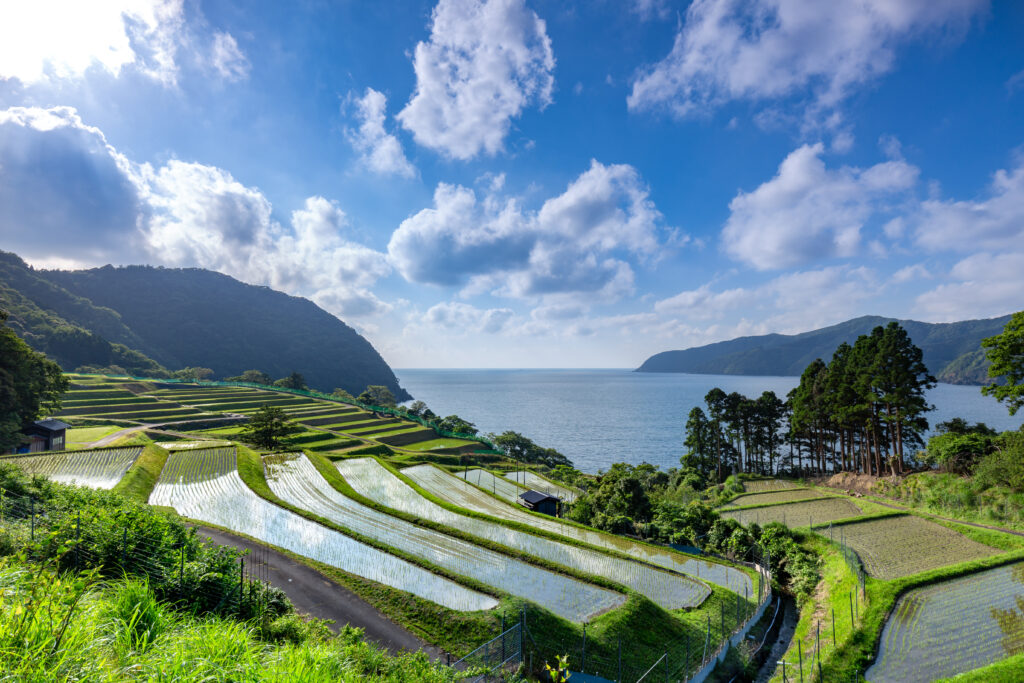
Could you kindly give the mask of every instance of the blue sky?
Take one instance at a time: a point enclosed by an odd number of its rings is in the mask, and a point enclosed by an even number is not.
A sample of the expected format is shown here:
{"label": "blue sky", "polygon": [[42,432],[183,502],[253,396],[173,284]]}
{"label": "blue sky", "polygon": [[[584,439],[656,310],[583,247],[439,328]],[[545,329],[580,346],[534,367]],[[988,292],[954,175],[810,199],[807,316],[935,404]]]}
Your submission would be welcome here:
{"label": "blue sky", "polygon": [[869,313],[941,322],[999,315],[1023,308],[1024,269],[1024,4],[975,0],[865,0],[840,4],[803,0],[592,1],[472,0],[278,3],[114,0],[91,3],[11,3],[0,10],[0,246],[43,268],[139,263],[206,268],[310,298],[366,335],[395,367],[632,367],[652,353],[750,334],[803,331]]}

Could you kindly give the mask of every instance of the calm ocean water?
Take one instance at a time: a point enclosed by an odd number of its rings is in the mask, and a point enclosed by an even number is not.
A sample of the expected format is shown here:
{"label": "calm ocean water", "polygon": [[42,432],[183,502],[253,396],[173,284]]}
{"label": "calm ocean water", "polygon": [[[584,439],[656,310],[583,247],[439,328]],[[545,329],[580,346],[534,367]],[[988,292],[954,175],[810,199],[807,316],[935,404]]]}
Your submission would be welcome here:
{"label": "calm ocean water", "polygon": [[[695,405],[703,405],[703,396],[714,386],[754,397],[769,389],[782,397],[798,383],[798,378],[641,373],[624,370],[438,370],[406,369],[394,370],[402,385],[416,398],[424,401],[438,415],[456,414],[476,424],[482,433],[515,430],[543,446],[555,448],[569,457],[582,471],[596,472],[615,462],[648,462],[666,468],[678,465],[687,414]],[[978,387],[940,384],[928,396],[936,408],[928,417],[932,425],[958,415],[973,422],[981,421],[1000,430],[1020,428],[1024,414],[1010,418],[1005,408],[995,400],[981,395]]]}

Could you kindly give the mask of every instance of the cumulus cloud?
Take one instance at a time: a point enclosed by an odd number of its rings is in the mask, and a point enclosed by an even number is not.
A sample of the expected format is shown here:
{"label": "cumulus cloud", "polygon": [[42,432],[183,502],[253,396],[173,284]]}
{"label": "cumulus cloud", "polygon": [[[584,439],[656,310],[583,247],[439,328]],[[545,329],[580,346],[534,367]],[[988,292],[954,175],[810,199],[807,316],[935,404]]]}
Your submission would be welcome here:
{"label": "cumulus cloud", "polygon": [[680,117],[707,112],[733,100],[772,100],[809,94],[815,108],[833,108],[857,87],[891,70],[898,45],[931,30],[961,31],[978,11],[987,6],[986,0],[914,0],[899,2],[868,0],[860,2],[821,2],[817,0],[696,0],[689,6],[670,53],[661,61],[642,71],[635,80],[627,103],[634,110],[663,108]]}
{"label": "cumulus cloud", "polygon": [[107,143],[101,131],[83,123],[73,108],[61,107],[52,109],[14,108],[0,112],[0,233],[5,245],[29,257],[46,257],[48,246],[37,238],[42,234],[65,250],[71,248],[91,265],[111,261],[122,263],[145,259],[172,266],[197,266],[217,270],[247,281],[310,297],[335,313],[354,316],[383,312],[390,307],[371,293],[368,288],[391,271],[386,255],[346,239],[346,214],[334,203],[321,197],[309,197],[302,208],[292,212],[288,226],[274,220],[272,203],[256,188],[247,186],[219,167],[173,160],[158,168],[133,163]]}
{"label": "cumulus cloud", "polygon": [[590,168],[569,184],[565,192],[544,202],[539,211],[526,211],[517,198],[500,198],[492,193],[479,200],[475,192],[464,187],[440,184],[434,194],[434,206],[407,218],[393,234],[387,249],[393,263],[408,281],[451,286],[468,283],[472,292],[490,291],[505,296],[524,298],[554,294],[593,293],[612,299],[633,288],[633,271],[626,258],[652,259],[661,243],[659,235],[665,231],[662,216],[650,200],[648,190],[633,167],[626,165],[605,165],[593,160]]}
{"label": "cumulus cloud", "polygon": [[790,154],[780,165],[776,176],[749,193],[740,192],[730,203],[730,214],[722,233],[723,245],[730,255],[759,269],[785,268],[802,264],[819,258],[852,256],[861,243],[861,231],[868,219],[888,209],[883,201],[910,189],[917,183],[918,169],[902,160],[885,161],[865,169],[846,166],[830,171],[821,158],[825,148],[820,144],[802,146]]}
{"label": "cumulus cloud", "polygon": [[978,200],[952,200],[932,199],[923,202],[917,219],[916,242],[928,250],[947,250],[964,251],[980,249],[994,250],[1019,248],[1024,241],[1024,158],[1014,168],[1010,170],[999,170],[994,175],[987,198]]}
{"label": "cumulus cloud", "polygon": [[520,0],[440,0],[432,14],[430,39],[416,46],[414,60],[417,83],[415,92],[397,118],[413,135],[417,143],[456,159],[469,159],[483,152],[493,155],[502,150],[513,119],[519,116],[525,108],[535,104],[542,108],[550,103],[553,86],[554,55],[544,22]]}
{"label": "cumulus cloud", "polygon": [[[84,124],[74,109],[69,107],[47,109],[15,107],[0,112],[0,235],[5,247],[28,257],[49,257],[56,245],[61,252],[77,254],[79,259],[102,258],[107,254],[122,255],[139,246],[138,226],[145,216],[145,209],[130,162],[109,145],[101,131]],[[47,235],[46,244],[39,236]]]}
{"label": "cumulus cloud", "polygon": [[386,95],[371,88],[367,88],[363,97],[354,99],[355,114],[360,123],[358,129],[346,131],[349,141],[361,155],[360,160],[365,167],[376,173],[383,175],[398,175],[404,177],[415,177],[416,170],[406,157],[399,141],[393,134],[388,133],[385,127],[386,115]]}
{"label": "cumulus cloud", "polygon": [[334,311],[351,316],[385,311],[388,307],[365,289],[390,272],[385,255],[344,239],[345,215],[336,204],[321,197],[308,197],[303,208],[292,212],[290,230],[273,219],[271,202],[257,189],[241,184],[225,170],[196,163],[172,161],[147,177],[146,198],[155,213],[144,231],[147,250],[167,265],[194,265],[217,270],[239,278],[291,292],[300,292]]}
{"label": "cumulus cloud", "polygon": [[92,68],[118,77],[124,69],[131,69],[171,87],[177,83],[181,54],[188,55],[201,64],[209,63],[226,80],[238,80],[248,75],[249,63],[230,33],[216,32],[209,44],[189,29],[183,0],[100,0],[93,2],[49,0],[34,2],[13,2],[0,9],[0,79],[17,79],[25,85],[82,77]]}
{"label": "cumulus cloud", "polygon": [[985,252],[974,254],[956,263],[951,270],[946,282],[918,297],[915,303],[926,319],[943,322],[998,316],[1021,309],[1021,293],[1024,289],[1024,252],[1018,250],[996,254]]}

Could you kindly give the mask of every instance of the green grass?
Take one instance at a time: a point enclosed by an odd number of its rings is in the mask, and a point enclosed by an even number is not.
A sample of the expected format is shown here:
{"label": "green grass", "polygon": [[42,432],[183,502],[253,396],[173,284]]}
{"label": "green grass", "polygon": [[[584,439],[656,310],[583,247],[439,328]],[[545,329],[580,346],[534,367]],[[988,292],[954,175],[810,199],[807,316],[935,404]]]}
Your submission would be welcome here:
{"label": "green grass", "polygon": [[[358,631],[344,628],[337,638],[324,635],[322,630],[302,626],[294,617],[284,617],[259,629],[259,625],[212,617],[194,617],[174,612],[169,606],[157,602],[146,585],[137,581],[102,584],[69,575],[59,577],[48,570],[0,558],[0,583],[6,588],[0,595],[0,669],[5,679],[19,681],[118,681],[123,680],[181,682],[225,680],[244,681],[317,681],[326,680],[434,683],[453,681],[456,673],[440,665],[432,665],[424,653],[391,656],[377,646],[363,642]],[[281,643],[271,639],[278,633]]]}
{"label": "green grass", "polygon": [[1017,654],[987,666],[949,678],[941,679],[935,683],[1018,683],[1024,679],[1024,654]]}
{"label": "green grass", "polygon": [[66,447],[69,449],[85,447],[92,443],[101,439],[120,430],[122,427],[114,426],[98,426],[94,427],[69,428],[66,433]]}
{"label": "green grass", "polygon": [[140,502],[146,502],[153,490],[169,454],[166,450],[149,442],[145,447],[142,453],[125,474],[119,483],[113,487],[113,491]]}

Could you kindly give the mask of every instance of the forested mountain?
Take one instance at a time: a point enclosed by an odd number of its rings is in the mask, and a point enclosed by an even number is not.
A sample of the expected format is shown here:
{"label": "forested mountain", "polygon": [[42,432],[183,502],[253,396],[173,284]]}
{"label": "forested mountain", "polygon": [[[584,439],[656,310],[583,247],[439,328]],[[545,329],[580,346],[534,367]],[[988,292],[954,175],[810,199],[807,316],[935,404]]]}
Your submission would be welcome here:
{"label": "forested mountain", "polygon": [[[877,326],[883,326],[896,319],[873,316],[865,316],[825,328],[795,335],[774,334],[748,337],[682,350],[662,352],[648,358],[637,370],[641,372],[677,372],[703,374],[797,376],[816,358],[828,359],[838,345],[844,342],[852,344],[860,335],[869,333]],[[914,344],[923,350],[925,364],[940,382],[963,384],[985,384],[988,362],[979,351],[981,339],[1001,333],[1010,315],[998,318],[947,323],[929,323],[906,320],[897,321],[908,333]]]}
{"label": "forested mountain", "polygon": [[209,367],[217,378],[237,375],[254,368],[277,378],[298,371],[313,388],[329,391],[340,387],[356,395],[368,385],[383,385],[392,390],[399,401],[410,398],[390,369],[370,343],[342,321],[307,300],[264,287],[249,285],[219,273],[200,269],[171,269],[146,266],[106,267],[80,271],[48,271],[32,269],[14,254],[0,252],[0,307],[11,312],[10,326],[34,348],[45,352],[69,371],[83,365],[118,365],[135,374],[153,374],[164,368],[173,370],[189,366]]}

